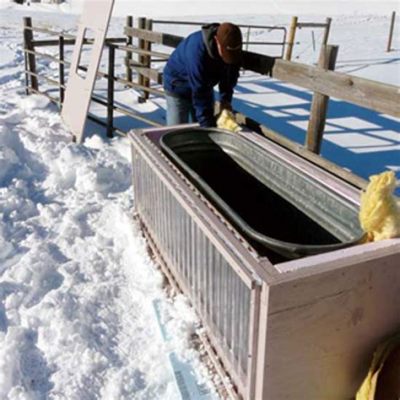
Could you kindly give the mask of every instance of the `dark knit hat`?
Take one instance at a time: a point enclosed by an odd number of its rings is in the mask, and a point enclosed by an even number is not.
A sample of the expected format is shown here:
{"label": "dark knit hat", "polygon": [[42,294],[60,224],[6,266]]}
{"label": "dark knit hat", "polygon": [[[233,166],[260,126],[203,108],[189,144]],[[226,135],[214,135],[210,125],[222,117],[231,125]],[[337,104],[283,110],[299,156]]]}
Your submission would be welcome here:
{"label": "dark knit hat", "polygon": [[241,60],[242,52],[242,36],[240,28],[232,23],[224,22],[218,27],[216,37],[221,47],[221,57],[225,63],[230,64],[240,64]]}

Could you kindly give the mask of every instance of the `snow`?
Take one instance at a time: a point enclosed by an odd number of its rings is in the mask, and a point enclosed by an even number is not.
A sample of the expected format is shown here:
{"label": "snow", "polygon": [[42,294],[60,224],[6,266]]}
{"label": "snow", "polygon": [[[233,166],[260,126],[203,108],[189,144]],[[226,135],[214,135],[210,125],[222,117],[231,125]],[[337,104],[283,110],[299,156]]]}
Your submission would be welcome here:
{"label": "snow", "polygon": [[0,197],[2,227],[0,240],[7,245],[1,251],[0,316],[1,365],[0,372],[0,398],[41,398],[61,395],[69,399],[96,398],[130,398],[133,392],[137,398],[176,398],[176,392],[166,360],[159,359],[161,340],[156,340],[157,330],[150,301],[156,299],[167,301],[162,288],[162,278],[148,257],[145,243],[131,217],[132,203],[130,183],[130,163],[126,146],[119,143],[108,145],[95,136],[83,146],[73,145],[56,112],[38,95],[21,100],[17,97],[6,99],[9,106],[12,102],[20,110],[7,112],[0,138],[2,159],[8,167],[2,170]]}
{"label": "snow", "polygon": [[[0,3],[0,358],[0,399],[180,399],[168,357],[171,351],[191,364],[199,381],[212,388],[215,379],[201,362],[199,353],[193,348],[190,338],[198,326],[198,319],[184,296],[169,298],[164,287],[163,276],[148,254],[146,243],[133,216],[135,202],[131,185],[131,165],[129,144],[126,138],[105,139],[104,130],[94,123],[88,123],[84,145],[76,145],[63,125],[57,108],[41,95],[25,96],[21,29],[23,16],[30,15],[41,25],[70,32],[75,31],[80,2],[76,0],[59,6],[38,4],[19,6],[4,0]],[[333,16],[331,42],[340,45],[336,70],[400,86],[400,42],[397,34],[390,54],[385,52],[391,10],[399,9],[398,2],[325,1],[295,2],[280,1],[260,2],[217,2],[211,7],[202,2],[167,2],[131,2],[117,1],[109,36],[121,36],[125,15],[182,16],[199,21],[213,21],[222,10],[226,20],[251,24],[288,25],[291,15],[300,12],[299,19],[305,21],[323,21],[326,16]],[[336,99],[331,99],[322,152],[325,157],[365,177],[389,168],[400,174],[400,125],[398,119],[367,110]],[[234,107],[296,141],[303,144],[312,93],[289,84],[247,73],[242,76],[235,95]],[[156,97],[144,104],[137,104],[137,93],[118,86],[115,99],[164,123],[165,101]],[[310,29],[298,30],[293,59],[311,64],[317,60],[321,31],[314,31],[318,46],[313,49]],[[161,337],[153,305],[155,301],[160,305],[161,317],[172,338],[166,344]],[[40,71],[48,71],[49,76],[57,77],[57,65],[49,60],[37,65]],[[143,125],[116,114],[116,124],[124,129]],[[93,104],[91,111],[104,117],[104,109]],[[104,82],[98,81],[96,92],[104,95]],[[185,28],[173,27],[174,33],[185,34]],[[256,37],[262,37],[264,32],[255,32]]]}
{"label": "snow", "polygon": [[[113,16],[144,15],[151,17],[169,16],[168,17],[186,16],[192,19],[199,16],[210,15],[218,16],[231,14],[237,17],[243,15],[249,16],[266,15],[323,15],[327,16],[348,14],[359,15],[388,15],[393,11],[400,10],[399,2],[395,1],[363,0],[290,0],[253,0],[249,1],[227,0],[206,1],[196,0],[157,0],[157,7],[154,0],[140,0],[133,2],[129,0],[115,0]],[[69,0],[59,5],[55,5],[31,3],[30,7],[43,12],[52,12],[56,9],[65,13],[74,14],[79,14],[82,9],[83,0]],[[0,6],[9,7],[10,0],[0,0]],[[233,14],[231,10],[235,10]]]}

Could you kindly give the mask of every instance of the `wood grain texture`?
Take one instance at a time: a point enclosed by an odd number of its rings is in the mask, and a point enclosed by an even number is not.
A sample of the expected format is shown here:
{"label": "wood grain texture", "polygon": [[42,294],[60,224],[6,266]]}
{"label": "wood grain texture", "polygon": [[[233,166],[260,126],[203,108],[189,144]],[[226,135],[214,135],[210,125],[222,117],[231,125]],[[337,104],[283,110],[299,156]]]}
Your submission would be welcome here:
{"label": "wood grain texture", "polygon": [[395,116],[400,117],[400,91],[399,87],[370,80],[342,73],[331,71],[326,71],[320,68],[292,62],[276,59],[272,74],[273,77],[328,96],[343,100],[380,112]]}
{"label": "wood grain texture", "polygon": [[294,274],[284,281],[273,284],[269,289],[265,342],[260,345],[259,349],[265,348],[265,366],[259,368],[264,372],[262,381],[263,389],[258,392],[259,398],[270,400],[280,399],[307,400],[316,399],[333,400],[352,399],[368,369],[371,356],[377,344],[400,329],[400,242],[389,250],[381,253],[374,251],[360,259],[351,256],[349,251],[339,254],[335,269],[335,261],[331,260],[325,269],[323,262],[310,270],[305,269],[301,274]]}
{"label": "wood grain texture", "polygon": [[142,29],[127,27],[124,28],[124,33],[129,36],[133,36],[140,39],[152,42],[152,43],[161,44],[170,47],[177,47],[177,46],[183,38],[179,36],[175,35],[158,32],[149,31]]}
{"label": "wood grain texture", "polygon": [[[329,101],[329,97],[320,93],[315,92],[313,96],[310,112],[310,117],[307,130],[306,141],[306,148],[314,153],[319,154],[320,152],[323,135],[328,107]],[[338,51],[338,46],[322,46],[318,66],[326,70],[334,70]]]}

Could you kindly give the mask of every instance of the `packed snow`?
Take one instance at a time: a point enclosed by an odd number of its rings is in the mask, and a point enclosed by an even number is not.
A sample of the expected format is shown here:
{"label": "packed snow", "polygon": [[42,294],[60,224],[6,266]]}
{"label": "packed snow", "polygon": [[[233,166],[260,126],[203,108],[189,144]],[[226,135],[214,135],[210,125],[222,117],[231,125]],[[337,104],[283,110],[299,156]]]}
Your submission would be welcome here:
{"label": "packed snow", "polygon": [[[20,6],[1,0],[0,5],[0,351],[0,399],[180,399],[181,395],[174,378],[168,355],[172,351],[194,368],[197,381],[206,385],[214,396],[216,378],[202,362],[190,339],[200,324],[186,297],[168,297],[163,276],[151,258],[138,224],[133,218],[135,206],[131,184],[131,165],[129,143],[126,137],[105,139],[104,129],[93,123],[88,123],[84,144],[76,145],[61,120],[58,108],[43,96],[25,94],[24,85],[22,39],[22,16],[31,15],[34,22],[55,30],[74,31],[81,2],[76,0],[59,6],[36,4]],[[400,86],[400,26],[396,27],[392,53],[385,52],[391,11],[399,7],[397,2],[338,2],[323,1],[297,2],[235,2],[236,6],[220,0],[215,8],[200,2],[181,1],[173,14],[197,21],[230,20],[239,23],[287,26],[296,12],[303,21],[323,21],[328,15],[333,17],[330,43],[339,44],[337,70]],[[371,174],[392,168],[400,177],[400,125],[398,119],[367,110],[335,99],[331,99],[322,155],[366,178]],[[303,144],[312,93],[291,85],[247,73],[242,76],[235,95],[234,107],[298,142]],[[121,36],[124,17],[129,14],[165,18],[171,14],[171,2],[131,2],[118,0],[108,36]],[[119,86],[116,100],[165,123],[165,102],[160,98],[153,98],[145,104],[138,104],[135,92]],[[294,55],[294,60],[311,64],[317,60],[321,31],[299,30]],[[155,302],[160,305],[161,318],[170,331],[172,339],[166,343],[160,332],[154,308]],[[39,70],[57,78],[58,65],[50,61],[39,63]],[[116,115],[116,125],[124,129],[138,127],[144,124]],[[102,117],[105,111],[94,104],[90,110]],[[100,80],[96,86],[96,93],[104,94],[105,86]],[[261,30],[251,33],[256,36],[267,34]]]}

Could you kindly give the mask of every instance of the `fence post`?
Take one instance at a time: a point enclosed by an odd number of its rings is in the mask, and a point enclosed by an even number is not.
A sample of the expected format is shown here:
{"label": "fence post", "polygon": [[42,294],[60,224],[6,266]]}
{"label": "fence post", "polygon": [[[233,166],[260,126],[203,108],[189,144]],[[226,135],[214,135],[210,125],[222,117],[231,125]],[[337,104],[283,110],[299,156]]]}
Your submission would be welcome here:
{"label": "fence post", "polygon": [[[311,151],[317,154],[320,154],[321,145],[325,124],[327,111],[328,107],[329,97],[316,92],[313,95],[312,103],[310,113],[310,117],[307,131],[306,142],[306,148]],[[330,45],[326,46],[322,46],[318,66],[326,70],[334,70],[338,51],[338,46],[333,46]]]}
{"label": "fence post", "polygon": [[[141,29],[145,29],[146,22],[146,18],[142,17],[141,16],[138,20],[138,28]],[[140,54],[138,56],[139,66],[142,67],[144,66],[145,59],[144,55]],[[144,50],[145,50],[145,40],[141,39],[138,40],[138,45],[139,49]],[[145,85],[144,84],[144,77],[142,74],[138,73],[138,84],[141,86]],[[145,100],[145,99],[143,95],[142,95],[138,97],[138,102],[142,104]]]}
{"label": "fence post", "polygon": [[246,51],[248,51],[249,45],[249,43],[248,43],[250,40],[250,26],[249,26],[247,31],[246,40],[247,41],[246,46]]}
{"label": "fence post", "polygon": [[60,61],[59,66],[59,82],[60,88],[59,86],[60,106],[60,110],[64,101],[64,96],[65,88],[64,90],[65,80],[65,75],[64,54],[64,38],[61,34],[59,37],[59,57]]}
{"label": "fence post", "polygon": [[[25,94],[28,95],[29,95],[29,75],[27,71],[28,71],[28,53],[25,51],[24,52],[24,62],[25,80]],[[25,41],[24,39],[24,49],[25,50],[26,50]]]}
{"label": "fence post", "polygon": [[332,18],[327,17],[329,18],[326,18],[326,24],[324,32],[323,40],[322,41],[322,45],[327,45],[328,41],[332,19]]}
{"label": "fence post", "polygon": [[394,10],[392,13],[390,28],[388,42],[387,46],[387,50],[385,51],[390,52],[391,50],[392,41],[393,37],[394,29],[396,14]]}
{"label": "fence post", "polygon": [[[36,62],[34,53],[29,53],[25,52],[26,67],[28,68],[25,70],[31,73],[25,72],[26,76],[26,84],[30,81],[30,85],[31,89],[38,91],[38,81],[37,76],[31,74],[37,74],[36,73]],[[24,50],[34,51],[33,40],[33,31],[29,28],[32,28],[32,21],[31,17],[24,17],[23,19],[24,31],[23,29],[24,35]],[[28,95],[30,91],[28,87],[26,88],[26,92]]]}
{"label": "fence post", "polygon": [[109,43],[108,48],[109,48],[108,69],[108,75],[107,98],[107,137],[112,138],[113,136],[113,122],[114,100],[114,76],[115,54],[115,50],[112,44],[113,43]]}
{"label": "fence post", "polygon": [[[144,62],[144,67],[150,69],[151,67],[151,55],[146,55],[143,60]],[[146,19],[145,24],[145,29],[151,32],[153,23],[152,19]],[[150,52],[151,50],[152,45],[151,41],[145,41],[144,45],[144,49]],[[148,88],[150,88],[150,78],[144,76],[143,79],[143,85]],[[149,92],[144,90],[143,95],[143,101],[146,101],[149,97]]]}
{"label": "fence post", "polygon": [[294,43],[297,26],[298,18],[297,16],[293,16],[292,19],[290,27],[288,43],[287,42],[288,46],[286,51],[286,55],[285,59],[289,61],[291,60]]}
{"label": "fence post", "polygon": [[[126,53],[126,79],[128,82],[132,82],[132,69],[130,65],[130,63],[132,60],[132,52],[128,51]],[[132,28],[133,26],[133,17],[131,16],[127,16],[126,21],[126,26]],[[133,36],[127,35],[126,44],[128,46],[132,46],[133,42],[132,37]]]}

